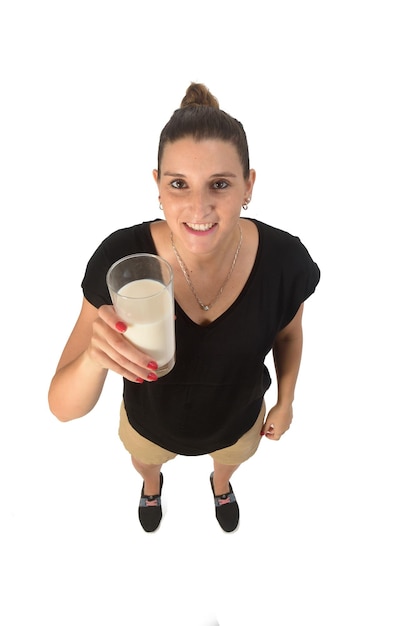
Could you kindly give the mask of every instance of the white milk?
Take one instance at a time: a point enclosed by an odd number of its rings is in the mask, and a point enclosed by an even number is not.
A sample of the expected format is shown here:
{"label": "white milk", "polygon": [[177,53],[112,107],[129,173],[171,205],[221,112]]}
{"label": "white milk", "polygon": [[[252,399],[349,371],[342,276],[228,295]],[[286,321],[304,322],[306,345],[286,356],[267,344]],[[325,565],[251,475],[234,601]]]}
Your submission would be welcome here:
{"label": "white milk", "polygon": [[128,325],[128,329],[124,334],[132,343],[151,356],[158,364],[160,368],[172,360],[175,352],[174,316],[173,297],[166,287],[159,282],[151,279],[142,279],[133,281],[125,285],[118,291],[116,308],[121,317]]}

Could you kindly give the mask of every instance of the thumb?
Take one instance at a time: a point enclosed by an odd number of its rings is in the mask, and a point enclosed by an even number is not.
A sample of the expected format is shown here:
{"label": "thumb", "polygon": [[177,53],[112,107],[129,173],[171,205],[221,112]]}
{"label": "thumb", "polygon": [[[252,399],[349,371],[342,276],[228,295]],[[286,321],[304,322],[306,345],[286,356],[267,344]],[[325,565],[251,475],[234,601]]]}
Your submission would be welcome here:
{"label": "thumb", "polygon": [[270,436],[274,434],[274,425],[271,420],[272,419],[267,418],[263,425],[261,432],[261,435]]}

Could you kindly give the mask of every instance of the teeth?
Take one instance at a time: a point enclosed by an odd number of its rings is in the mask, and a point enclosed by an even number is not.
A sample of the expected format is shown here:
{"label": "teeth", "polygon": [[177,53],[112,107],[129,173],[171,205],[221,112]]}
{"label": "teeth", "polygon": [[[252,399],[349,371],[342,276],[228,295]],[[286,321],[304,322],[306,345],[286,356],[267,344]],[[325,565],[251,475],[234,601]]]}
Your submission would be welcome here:
{"label": "teeth", "polygon": [[206,231],[212,228],[213,227],[213,223],[200,224],[186,223],[188,227],[189,227],[194,230],[201,231]]}

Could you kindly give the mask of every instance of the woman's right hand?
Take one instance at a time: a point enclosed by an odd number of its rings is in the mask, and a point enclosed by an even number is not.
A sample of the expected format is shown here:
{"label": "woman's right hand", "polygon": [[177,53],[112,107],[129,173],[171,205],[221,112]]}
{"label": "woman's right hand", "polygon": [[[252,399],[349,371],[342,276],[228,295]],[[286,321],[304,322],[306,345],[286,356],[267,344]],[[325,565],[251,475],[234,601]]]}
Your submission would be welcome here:
{"label": "woman's right hand", "polygon": [[89,358],[101,367],[113,371],[118,374],[133,382],[142,383],[146,381],[151,382],[157,380],[156,370],[158,366],[150,356],[142,352],[123,336],[128,327],[119,319],[112,305],[103,305],[98,310],[98,317],[93,321],[91,338],[86,351]]}
{"label": "woman's right hand", "polygon": [[142,352],[130,343],[123,334],[126,329],[112,306],[104,305],[97,309],[84,298],[80,314],[63,351],[49,388],[48,399],[51,412],[62,421],[68,421],[86,415],[97,404],[109,369],[131,381],[138,383],[158,380],[155,371],[157,365],[149,355]]}

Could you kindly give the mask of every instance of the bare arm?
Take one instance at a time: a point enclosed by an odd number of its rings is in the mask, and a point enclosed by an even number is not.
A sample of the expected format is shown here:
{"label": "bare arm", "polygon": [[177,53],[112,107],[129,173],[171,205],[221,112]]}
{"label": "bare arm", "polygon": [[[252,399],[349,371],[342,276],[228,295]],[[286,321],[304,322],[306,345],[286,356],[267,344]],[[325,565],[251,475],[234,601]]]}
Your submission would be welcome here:
{"label": "bare arm", "polygon": [[289,428],[291,423],[293,414],[292,405],[294,398],[296,384],[301,361],[303,340],[302,325],[303,303],[292,321],[283,329],[278,334],[275,340],[273,348],[273,353],[277,378],[278,392],[278,397],[276,405],[270,409],[264,425],[263,432],[268,438],[276,440],[280,438],[285,431]]}
{"label": "bare arm", "polygon": [[97,309],[84,299],[79,317],[65,347],[50,385],[48,399],[51,412],[62,421],[67,421],[81,417],[93,409],[99,399],[109,369],[134,382],[150,381],[155,379],[155,366],[149,356],[141,352],[129,343],[123,335],[123,331],[117,329],[116,325],[119,320],[111,306],[103,306]]}

